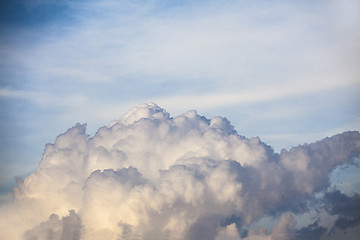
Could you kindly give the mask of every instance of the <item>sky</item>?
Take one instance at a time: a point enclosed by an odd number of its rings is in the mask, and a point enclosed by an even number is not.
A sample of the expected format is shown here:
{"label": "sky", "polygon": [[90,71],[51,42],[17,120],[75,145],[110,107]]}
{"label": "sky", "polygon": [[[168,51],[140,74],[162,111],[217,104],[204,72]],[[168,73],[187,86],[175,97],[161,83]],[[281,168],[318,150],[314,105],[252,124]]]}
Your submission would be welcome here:
{"label": "sky", "polygon": [[[288,150],[301,144],[314,142],[346,131],[360,130],[360,78],[360,3],[356,0],[276,1],[247,0],[239,1],[120,1],[106,0],[102,1],[6,0],[0,2],[0,102],[1,106],[0,123],[0,190],[1,202],[9,201],[16,177],[24,178],[34,172],[43,156],[45,145],[54,142],[56,137],[78,123],[87,123],[86,133],[94,137],[98,129],[121,117],[138,104],[153,102],[170,114],[174,118],[194,109],[201,116],[211,119],[217,116],[226,117],[239,135],[250,139],[256,137],[279,153],[284,148]],[[332,182],[341,183],[343,192],[354,193],[353,187],[359,185],[357,168],[343,166],[335,172],[330,171]],[[59,219],[77,219],[79,211],[68,213],[56,212]],[[344,197],[332,191],[326,198],[333,199]],[[289,222],[290,215],[283,215],[283,222]]]}

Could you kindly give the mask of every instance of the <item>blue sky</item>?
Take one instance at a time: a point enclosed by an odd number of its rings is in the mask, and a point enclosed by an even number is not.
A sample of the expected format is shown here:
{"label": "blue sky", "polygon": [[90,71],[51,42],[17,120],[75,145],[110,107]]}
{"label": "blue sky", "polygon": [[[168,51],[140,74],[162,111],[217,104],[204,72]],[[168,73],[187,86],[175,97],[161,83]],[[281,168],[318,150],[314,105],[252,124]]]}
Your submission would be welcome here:
{"label": "blue sky", "polygon": [[199,114],[209,117],[220,115],[228,118],[239,134],[249,137],[258,136],[277,151],[307,142],[311,142],[348,130],[360,130],[359,93],[360,89],[359,50],[360,35],[359,2],[355,0],[333,1],[172,1],[106,1],[46,1],[40,0],[20,1],[2,1],[0,9],[0,93],[1,105],[0,126],[1,182],[0,191],[8,191],[14,182],[14,176],[24,176],[37,167],[46,143],[53,142],[56,136],[78,122],[88,124],[88,132],[91,136],[101,127],[118,118],[134,105],[145,102],[154,102],[166,109],[173,117],[191,109],[196,109]]}

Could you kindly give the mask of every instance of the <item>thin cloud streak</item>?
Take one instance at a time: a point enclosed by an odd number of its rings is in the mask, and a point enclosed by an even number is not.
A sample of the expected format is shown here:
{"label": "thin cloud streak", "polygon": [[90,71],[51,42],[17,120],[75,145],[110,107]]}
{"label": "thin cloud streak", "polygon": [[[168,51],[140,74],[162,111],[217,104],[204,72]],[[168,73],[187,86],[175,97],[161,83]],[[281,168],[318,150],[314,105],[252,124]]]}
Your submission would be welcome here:
{"label": "thin cloud streak", "polygon": [[[288,86],[284,85],[274,86],[265,89],[261,87],[258,89],[251,89],[250,91],[234,93],[233,92],[227,93],[221,93],[202,95],[200,94],[196,95],[174,96],[159,98],[155,98],[155,102],[161,103],[172,109],[176,109],[179,105],[176,103],[182,103],[181,107],[186,107],[195,106],[201,109],[218,108],[226,106],[236,105],[248,103],[258,103],[283,99],[309,94],[313,94],[317,92],[326,91],[341,87],[344,87],[344,83],[334,81],[326,86],[311,86],[300,84],[299,86],[289,85]],[[348,87],[354,84],[349,83]]]}
{"label": "thin cloud streak", "polygon": [[49,93],[38,92],[19,90],[15,90],[8,88],[0,88],[0,98],[5,98],[24,99],[41,106],[49,106],[47,107],[61,106],[74,107],[74,105],[82,105],[88,100],[84,95],[78,94],[77,95],[59,96],[53,95]]}

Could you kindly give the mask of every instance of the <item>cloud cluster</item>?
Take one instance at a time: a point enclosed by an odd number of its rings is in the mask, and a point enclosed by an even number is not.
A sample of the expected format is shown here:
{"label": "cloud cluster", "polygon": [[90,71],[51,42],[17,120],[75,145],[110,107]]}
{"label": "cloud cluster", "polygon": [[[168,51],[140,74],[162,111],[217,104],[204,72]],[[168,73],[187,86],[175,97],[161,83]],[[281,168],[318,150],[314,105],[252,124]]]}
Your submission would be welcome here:
{"label": "cloud cluster", "polygon": [[[289,212],[284,212],[283,207],[329,187],[329,172],[335,167],[360,154],[360,132],[347,132],[317,142],[276,153],[258,138],[246,138],[238,134],[226,118],[218,117],[208,119],[191,110],[175,118],[154,103],[136,106],[119,119],[102,128],[91,138],[86,134],[86,125],[78,124],[56,138],[55,143],[46,145],[43,157],[37,169],[22,181],[18,180],[14,193],[14,202],[0,207],[0,239],[190,239],[291,239],[296,235],[295,220]],[[264,230],[242,230],[271,212],[276,212],[282,217],[269,233]],[[348,208],[335,204],[338,195],[326,195],[326,199],[333,199],[330,212],[337,214]],[[359,224],[355,216],[350,224]]]}

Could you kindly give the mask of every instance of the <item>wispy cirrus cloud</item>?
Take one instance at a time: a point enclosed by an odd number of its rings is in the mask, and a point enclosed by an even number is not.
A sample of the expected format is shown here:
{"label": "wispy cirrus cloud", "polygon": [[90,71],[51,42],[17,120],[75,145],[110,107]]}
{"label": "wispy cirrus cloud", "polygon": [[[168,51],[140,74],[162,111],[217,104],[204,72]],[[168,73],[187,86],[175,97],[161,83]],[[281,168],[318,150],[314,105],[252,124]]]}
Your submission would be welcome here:
{"label": "wispy cirrus cloud", "polygon": [[[294,82],[304,85],[311,85],[318,89],[340,83],[345,84],[357,82],[358,71],[353,64],[358,61],[353,49],[358,49],[357,43],[359,38],[356,29],[356,15],[346,15],[339,11],[334,11],[335,5],[330,2],[324,6],[317,1],[309,5],[299,3],[285,4],[278,3],[268,4],[258,2],[254,3],[249,2],[239,3],[230,1],[225,4],[214,1],[207,3],[203,2],[180,6],[165,6],[161,9],[157,1],[146,4],[109,1],[98,3],[90,2],[70,4],[76,20],[72,24],[62,28],[60,35],[50,27],[44,32],[44,36],[26,55],[22,55],[24,66],[30,71],[32,76],[39,76],[57,79],[67,79],[72,81],[101,82],[124,82],[134,78],[142,78],[145,85],[153,81],[168,82],[175,84],[188,83],[195,79],[223,91],[230,85],[236,88],[250,88],[257,85],[265,85],[269,86]],[[349,21],[343,21],[344,15]]]}
{"label": "wispy cirrus cloud", "polygon": [[82,104],[88,100],[84,95],[79,94],[75,95],[62,96],[58,96],[48,93],[20,90],[15,90],[8,88],[0,88],[0,98],[21,99],[27,100],[41,106],[52,106],[50,107],[61,106],[74,107],[75,105]]}

